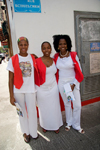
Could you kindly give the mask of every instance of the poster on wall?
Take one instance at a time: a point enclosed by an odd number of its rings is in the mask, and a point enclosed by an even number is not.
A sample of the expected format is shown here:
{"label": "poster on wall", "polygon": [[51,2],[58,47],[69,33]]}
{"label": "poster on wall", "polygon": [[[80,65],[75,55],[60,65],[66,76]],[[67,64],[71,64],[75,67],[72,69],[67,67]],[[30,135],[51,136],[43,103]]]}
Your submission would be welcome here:
{"label": "poster on wall", "polygon": [[91,53],[90,56],[90,72],[91,74],[96,73],[100,73],[100,53]]}
{"label": "poster on wall", "polygon": [[41,4],[40,0],[13,0],[14,7],[14,11],[16,12],[23,13],[41,13]]}
{"label": "poster on wall", "polygon": [[94,43],[90,43],[90,51],[93,52],[100,51],[100,42],[92,42]]}

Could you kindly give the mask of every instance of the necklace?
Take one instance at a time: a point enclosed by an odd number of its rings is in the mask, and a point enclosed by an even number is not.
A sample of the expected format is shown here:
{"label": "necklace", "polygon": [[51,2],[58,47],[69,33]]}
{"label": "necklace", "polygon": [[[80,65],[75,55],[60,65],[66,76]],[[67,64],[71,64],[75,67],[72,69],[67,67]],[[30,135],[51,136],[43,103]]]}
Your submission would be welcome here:
{"label": "necklace", "polygon": [[68,50],[65,55],[62,55],[60,51],[60,56],[63,57],[67,56],[68,52]]}

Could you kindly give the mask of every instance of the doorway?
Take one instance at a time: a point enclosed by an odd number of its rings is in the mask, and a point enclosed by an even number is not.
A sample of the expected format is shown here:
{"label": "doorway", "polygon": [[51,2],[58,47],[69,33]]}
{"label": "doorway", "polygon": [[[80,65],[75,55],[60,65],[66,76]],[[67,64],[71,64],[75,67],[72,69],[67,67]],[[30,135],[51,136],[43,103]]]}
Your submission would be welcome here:
{"label": "doorway", "polygon": [[82,101],[88,100],[91,99],[98,97],[100,97],[100,13],[90,12],[86,12],[74,11],[75,32],[75,36],[76,52],[78,53],[78,57],[79,57],[82,68],[82,71],[84,75],[84,79],[81,84],[81,97]]}

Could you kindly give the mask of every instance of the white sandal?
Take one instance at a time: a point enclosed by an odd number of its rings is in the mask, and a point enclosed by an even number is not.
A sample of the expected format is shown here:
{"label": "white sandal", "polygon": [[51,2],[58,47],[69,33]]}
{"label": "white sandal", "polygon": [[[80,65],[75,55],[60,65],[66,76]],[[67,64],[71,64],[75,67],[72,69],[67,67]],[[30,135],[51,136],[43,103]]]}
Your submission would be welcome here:
{"label": "white sandal", "polygon": [[84,134],[86,132],[81,128],[82,129],[78,130],[79,133]]}
{"label": "white sandal", "polygon": [[65,130],[68,131],[70,130],[70,126],[65,126]]}

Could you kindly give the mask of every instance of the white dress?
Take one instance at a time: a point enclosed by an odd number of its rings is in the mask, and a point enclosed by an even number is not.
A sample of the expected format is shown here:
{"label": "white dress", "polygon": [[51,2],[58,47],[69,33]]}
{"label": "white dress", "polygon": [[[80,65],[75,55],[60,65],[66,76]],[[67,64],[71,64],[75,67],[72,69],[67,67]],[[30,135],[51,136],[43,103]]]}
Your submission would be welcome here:
{"label": "white dress", "polygon": [[37,102],[39,110],[39,116],[40,126],[45,129],[48,130],[58,130],[60,126],[64,125],[63,124],[61,111],[59,98],[59,94],[56,80],[55,75],[55,74],[57,70],[54,61],[53,63],[50,67],[46,67],[46,82],[39,87],[37,85]]}

